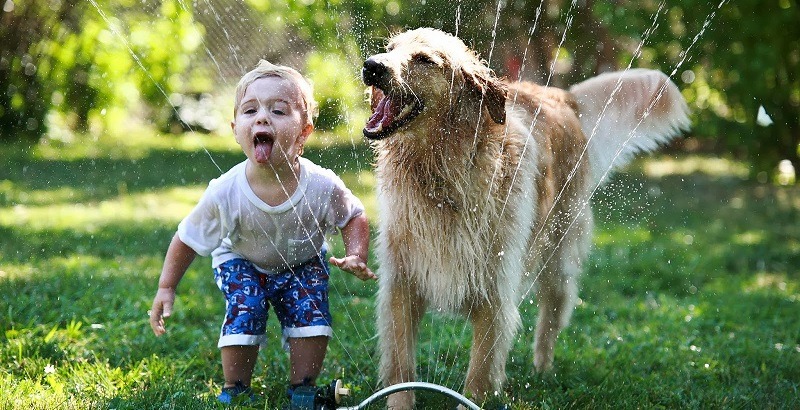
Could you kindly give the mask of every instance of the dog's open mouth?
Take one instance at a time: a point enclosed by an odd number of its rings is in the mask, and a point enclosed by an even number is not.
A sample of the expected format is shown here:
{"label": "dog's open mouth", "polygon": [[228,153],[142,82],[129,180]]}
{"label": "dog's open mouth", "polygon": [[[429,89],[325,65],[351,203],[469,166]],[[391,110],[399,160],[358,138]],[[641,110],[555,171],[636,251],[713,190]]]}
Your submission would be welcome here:
{"label": "dog's open mouth", "polygon": [[377,88],[375,91],[379,93],[381,97],[379,101],[375,107],[372,115],[367,122],[364,128],[363,133],[365,137],[376,140],[384,138],[388,136],[399,128],[408,123],[421,113],[424,106],[422,101],[415,97],[411,96],[395,96],[391,93],[387,95]]}
{"label": "dog's open mouth", "polygon": [[255,160],[259,163],[266,163],[269,159],[273,148],[274,142],[273,137],[269,134],[264,132],[260,132],[255,135],[253,139],[254,150]]}

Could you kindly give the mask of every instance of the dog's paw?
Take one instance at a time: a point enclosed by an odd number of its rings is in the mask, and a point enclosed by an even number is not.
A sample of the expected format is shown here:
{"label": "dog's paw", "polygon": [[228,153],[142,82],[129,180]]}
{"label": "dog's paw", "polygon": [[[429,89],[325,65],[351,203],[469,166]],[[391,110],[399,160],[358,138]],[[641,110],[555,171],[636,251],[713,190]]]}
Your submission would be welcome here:
{"label": "dog's paw", "polygon": [[553,370],[553,357],[538,357],[538,356],[534,358],[534,366],[536,373],[547,373]]}

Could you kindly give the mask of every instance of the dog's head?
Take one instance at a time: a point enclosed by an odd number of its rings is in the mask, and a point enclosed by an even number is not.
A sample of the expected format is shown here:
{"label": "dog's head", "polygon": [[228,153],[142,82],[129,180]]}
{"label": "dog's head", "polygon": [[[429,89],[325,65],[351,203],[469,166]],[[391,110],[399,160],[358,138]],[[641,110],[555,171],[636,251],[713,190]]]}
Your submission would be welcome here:
{"label": "dog's head", "polygon": [[421,28],[393,35],[386,46],[386,52],[369,57],[364,63],[362,77],[365,84],[372,87],[372,114],[363,131],[366,137],[372,139],[382,139],[405,127],[412,127],[414,122],[426,117],[433,121],[457,121],[466,114],[478,118],[482,113],[476,110],[485,108],[494,122],[503,123],[505,119],[506,88],[481,59],[458,38],[436,29]]}

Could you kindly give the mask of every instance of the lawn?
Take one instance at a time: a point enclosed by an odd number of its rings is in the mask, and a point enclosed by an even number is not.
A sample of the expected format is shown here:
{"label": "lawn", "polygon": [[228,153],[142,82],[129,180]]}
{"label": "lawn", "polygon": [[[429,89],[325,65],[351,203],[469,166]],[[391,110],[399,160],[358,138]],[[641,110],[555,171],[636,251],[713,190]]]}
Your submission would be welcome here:
{"label": "lawn", "polygon": [[[636,162],[595,195],[594,206],[597,225],[592,256],[583,277],[579,303],[570,326],[559,336],[554,373],[542,376],[531,373],[535,301],[522,304],[525,320],[508,364],[509,383],[494,398],[513,409],[564,408],[797,408],[800,400],[800,187],[780,187],[748,180],[746,164],[712,158],[661,155]],[[162,137],[138,131],[123,138],[79,139],[70,142],[52,141],[33,147],[7,144],[0,151],[0,277],[0,409],[124,409],[219,408],[214,399],[222,382],[216,341],[224,305],[213,282],[208,258],[197,259],[180,285],[176,309],[164,338],[153,337],[147,317],[166,247],[178,223],[198,199],[208,181],[243,158],[230,138],[194,135]],[[340,377],[353,389],[357,403],[379,389],[374,318],[375,283],[363,283],[339,271],[333,271],[331,302],[336,326],[321,383]],[[429,315],[423,325],[419,355],[419,379],[460,390],[466,368],[470,331],[462,320]],[[376,215],[370,149],[359,139],[335,144],[336,138],[321,138],[306,150],[306,157],[336,171],[366,204],[370,215]],[[277,321],[271,318],[269,345],[262,351],[254,382],[263,408],[278,408],[286,402],[287,358],[279,346]],[[422,408],[438,408],[444,404],[435,394],[419,394]],[[341,242],[333,238],[334,255],[341,253]],[[370,264],[381,273],[376,259]]]}

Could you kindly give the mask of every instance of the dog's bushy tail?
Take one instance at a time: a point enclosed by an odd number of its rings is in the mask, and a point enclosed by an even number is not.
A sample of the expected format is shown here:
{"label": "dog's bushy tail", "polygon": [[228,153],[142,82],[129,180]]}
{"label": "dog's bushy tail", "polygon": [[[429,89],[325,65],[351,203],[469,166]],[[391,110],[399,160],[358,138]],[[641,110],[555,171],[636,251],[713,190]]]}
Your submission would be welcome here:
{"label": "dog's bushy tail", "polygon": [[637,153],[653,151],[689,129],[690,125],[688,107],[676,85],[662,72],[644,69],[631,69],[629,70],[602,74],[575,85],[570,90],[578,101],[581,126],[589,141],[588,151],[594,184],[598,184],[605,180],[612,169],[628,163]]}

